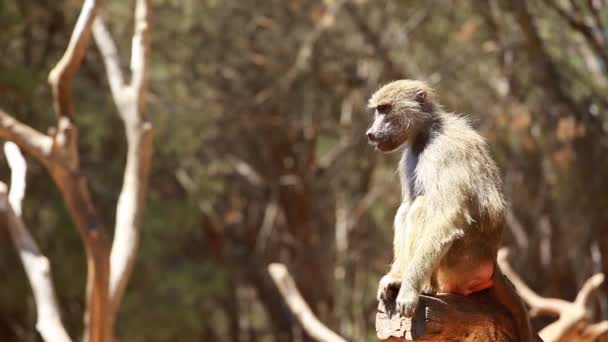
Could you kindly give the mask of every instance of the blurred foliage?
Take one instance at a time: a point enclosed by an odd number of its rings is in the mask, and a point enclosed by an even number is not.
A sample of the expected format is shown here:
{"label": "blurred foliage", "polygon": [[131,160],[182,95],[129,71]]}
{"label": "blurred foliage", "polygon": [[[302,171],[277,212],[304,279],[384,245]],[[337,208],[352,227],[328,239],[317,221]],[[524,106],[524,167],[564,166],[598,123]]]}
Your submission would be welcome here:
{"label": "blurred foliage", "polygon": [[[397,155],[379,155],[366,145],[363,133],[369,121],[366,98],[385,81],[405,77],[425,79],[435,86],[447,110],[469,114],[488,141],[501,168],[511,209],[504,241],[515,251],[513,263],[532,288],[544,295],[572,299],[583,280],[596,271],[608,272],[608,148],[606,136],[608,125],[608,4],[602,0],[464,1],[314,0],[219,1],[215,0],[155,0],[149,110],[155,122],[155,152],[140,254],[119,318],[117,334],[122,341],[243,341],[302,340],[302,334],[284,313],[284,305],[266,278],[265,265],[276,260],[287,264],[305,297],[322,320],[351,341],[374,340],[375,288],[391,259],[392,218],[400,197],[395,174]],[[0,1],[0,106],[38,129],[46,130],[54,121],[46,75],[64,50],[82,2],[74,0]],[[111,227],[124,164],[125,138],[111,98],[99,52],[91,46],[73,88],[81,135],[82,163],[107,226]],[[54,279],[66,322],[73,337],[81,334],[85,269],[82,246],[56,189],[42,167],[30,160],[24,218],[52,263]],[[4,228],[0,233],[0,341],[37,341],[33,300],[23,270]],[[131,2],[107,1],[105,11],[119,48],[124,68],[128,66],[132,13]],[[608,318],[607,291],[595,305],[597,318]],[[0,175],[7,180],[7,168],[3,161]]]}

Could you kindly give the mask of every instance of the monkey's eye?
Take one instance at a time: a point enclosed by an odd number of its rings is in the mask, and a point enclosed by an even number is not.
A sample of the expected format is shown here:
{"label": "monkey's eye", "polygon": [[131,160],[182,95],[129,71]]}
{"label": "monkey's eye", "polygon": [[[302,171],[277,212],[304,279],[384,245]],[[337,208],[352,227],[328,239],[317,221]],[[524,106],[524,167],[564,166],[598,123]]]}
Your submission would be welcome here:
{"label": "monkey's eye", "polygon": [[376,107],[376,110],[381,114],[387,114],[391,111],[392,107],[392,105],[387,103],[388,104],[381,104]]}

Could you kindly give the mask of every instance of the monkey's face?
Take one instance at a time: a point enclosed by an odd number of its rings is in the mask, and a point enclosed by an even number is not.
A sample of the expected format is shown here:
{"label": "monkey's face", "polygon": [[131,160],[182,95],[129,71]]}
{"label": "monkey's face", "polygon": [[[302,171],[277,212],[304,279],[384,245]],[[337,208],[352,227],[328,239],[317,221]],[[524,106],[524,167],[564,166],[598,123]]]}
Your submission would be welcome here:
{"label": "monkey's face", "polygon": [[376,147],[379,151],[387,153],[396,150],[407,142],[410,123],[406,113],[396,110],[391,104],[383,104],[376,107],[374,115],[374,121],[372,125],[368,130],[366,134],[370,143]]}
{"label": "monkey's face", "polygon": [[425,83],[419,81],[405,80],[398,80],[386,85],[373,94],[369,101],[369,107],[375,110],[373,124],[366,134],[370,143],[383,152],[389,152],[394,151],[415,138],[416,134],[421,132],[430,117],[429,113],[431,108],[430,89]]}

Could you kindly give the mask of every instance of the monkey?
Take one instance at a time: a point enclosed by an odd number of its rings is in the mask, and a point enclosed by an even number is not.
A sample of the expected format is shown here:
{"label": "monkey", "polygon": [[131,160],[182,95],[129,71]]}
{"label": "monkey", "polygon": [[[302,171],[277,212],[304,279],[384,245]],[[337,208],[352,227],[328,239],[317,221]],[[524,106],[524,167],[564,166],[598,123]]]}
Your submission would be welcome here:
{"label": "monkey", "polygon": [[378,150],[385,153],[402,150],[398,168],[402,199],[394,219],[394,260],[388,273],[380,279],[377,296],[379,300],[389,300],[391,292],[399,288],[395,302],[396,311],[403,316],[412,317],[417,306],[420,294],[450,293],[464,295],[490,289],[516,319],[522,342],[531,340],[532,332],[525,307],[497,266],[496,257],[505,223],[505,202],[498,168],[491,156],[486,142],[473,128],[466,117],[445,111],[436,100],[434,90],[424,82],[415,80],[398,80],[385,85],[371,96],[368,105],[374,112],[374,121],[366,133],[369,142]]}

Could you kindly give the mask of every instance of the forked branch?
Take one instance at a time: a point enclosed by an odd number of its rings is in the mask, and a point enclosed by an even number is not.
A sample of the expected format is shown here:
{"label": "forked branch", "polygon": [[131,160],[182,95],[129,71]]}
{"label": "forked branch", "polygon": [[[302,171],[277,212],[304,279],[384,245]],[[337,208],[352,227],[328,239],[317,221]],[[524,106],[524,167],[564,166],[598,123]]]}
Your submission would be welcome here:
{"label": "forked branch", "polygon": [[110,284],[110,299],[111,311],[115,314],[122,298],[135,261],[140,237],[141,223],[147,189],[148,177],[152,152],[152,126],[145,112],[145,105],[148,63],[150,50],[150,0],[136,0],[135,19],[131,56],[131,82],[126,84],[121,68],[116,45],[101,16],[95,21],[93,32],[97,46],[104,60],[107,74],[114,101],[124,125],[128,143],[126,164],[122,187],[116,209],[115,235],[110,260],[111,265]]}
{"label": "forked branch", "polygon": [[574,302],[569,302],[565,300],[554,298],[545,298],[540,296],[530,289],[513,269],[508,262],[508,250],[504,248],[499,251],[498,260],[501,269],[514,284],[520,297],[529,304],[531,308],[530,312],[532,316],[542,315],[546,315],[559,317],[558,320],[552,323],[541,330],[539,334],[543,340],[548,342],[555,341],[595,341],[598,337],[608,333],[608,321],[593,324],[587,320],[592,312],[589,303],[590,299],[593,293],[600,287],[604,280],[604,275],[601,273],[595,274],[586,281],[580,290]]}

